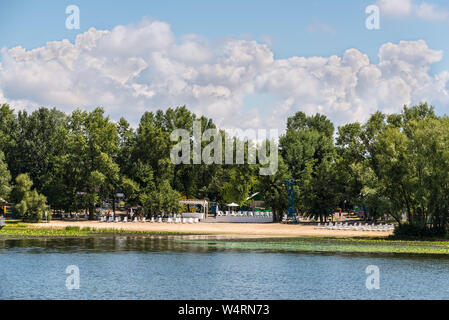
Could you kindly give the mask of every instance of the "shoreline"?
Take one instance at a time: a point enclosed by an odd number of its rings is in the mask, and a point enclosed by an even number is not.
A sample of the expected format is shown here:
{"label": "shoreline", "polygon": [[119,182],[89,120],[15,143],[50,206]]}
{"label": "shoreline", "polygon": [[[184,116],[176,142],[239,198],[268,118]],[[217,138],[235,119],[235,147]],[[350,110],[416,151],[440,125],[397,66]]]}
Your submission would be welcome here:
{"label": "shoreline", "polygon": [[31,225],[33,229],[64,229],[67,227],[89,228],[97,230],[104,230],[113,229],[122,232],[132,232],[186,235],[205,235],[226,236],[248,238],[277,238],[312,237],[358,238],[386,238],[392,234],[392,231],[366,231],[317,229],[312,225],[272,223],[261,224],[219,223],[176,224],[165,223],[117,222],[110,222],[112,223],[93,221],[52,221],[48,223],[39,223]]}
{"label": "shoreline", "polygon": [[101,237],[120,237],[125,236],[175,239],[183,243],[204,247],[211,247],[216,249],[233,250],[267,251],[272,252],[321,253],[336,254],[340,253],[369,254],[411,254],[439,256],[449,257],[449,241],[403,240],[387,238],[392,232],[383,232],[315,229],[315,225],[298,225],[274,223],[268,224],[254,224],[210,223],[188,224],[148,223],[101,223],[97,221],[53,221],[49,223],[31,224],[15,221],[6,228],[4,233],[0,231],[0,241],[11,240],[42,239],[59,239]]}

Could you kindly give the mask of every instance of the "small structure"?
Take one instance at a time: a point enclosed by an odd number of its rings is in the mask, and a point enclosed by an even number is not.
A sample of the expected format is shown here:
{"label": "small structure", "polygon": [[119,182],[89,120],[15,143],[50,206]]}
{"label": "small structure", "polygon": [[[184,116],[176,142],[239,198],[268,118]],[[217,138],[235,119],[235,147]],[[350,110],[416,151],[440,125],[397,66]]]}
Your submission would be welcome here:
{"label": "small structure", "polygon": [[7,202],[4,199],[0,198],[0,209],[1,207],[0,216],[0,229],[2,229],[5,225],[5,218],[4,218],[6,214],[6,206]]}
{"label": "small structure", "polygon": [[180,203],[188,207],[188,208],[193,205],[200,205],[201,207],[201,211],[199,212],[190,212],[182,213],[182,217],[185,218],[197,218],[201,220],[203,220],[207,219],[208,211],[208,203],[206,200],[186,199],[184,200],[180,200]]}
{"label": "small structure", "polygon": [[284,182],[288,192],[288,210],[287,217],[285,223],[290,223],[288,222],[296,223],[298,222],[296,217],[294,203],[294,186],[296,182],[294,178],[289,178],[291,179],[285,179]]}
{"label": "small structure", "polygon": [[231,212],[232,210],[232,208],[239,208],[240,206],[238,204],[234,203],[229,203],[231,204],[227,204],[227,206],[230,210]]}
{"label": "small structure", "polygon": [[265,208],[265,202],[264,202],[261,194],[259,193],[261,192],[257,192],[255,193],[254,193],[248,197],[247,197],[246,201],[247,201],[251,200],[250,205],[250,207],[254,210],[257,208]]}

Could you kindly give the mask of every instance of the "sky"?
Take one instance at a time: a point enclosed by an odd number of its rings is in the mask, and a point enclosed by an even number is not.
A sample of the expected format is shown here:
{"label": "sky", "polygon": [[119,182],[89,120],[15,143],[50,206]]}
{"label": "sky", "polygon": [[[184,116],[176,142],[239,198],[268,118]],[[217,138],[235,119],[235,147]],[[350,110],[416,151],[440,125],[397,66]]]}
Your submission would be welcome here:
{"label": "sky", "polygon": [[[415,104],[424,101],[434,105],[439,114],[447,113],[449,105],[449,5],[447,1],[428,0],[312,1],[233,1],[98,1],[0,1],[0,103],[6,102],[17,109],[33,110],[41,106],[54,107],[69,112],[76,108],[89,109],[100,106],[116,121],[123,115],[136,126],[143,112],[185,105],[197,114],[211,117],[220,127],[249,128],[284,128],[287,117],[301,110],[308,114],[323,113],[337,125],[355,121],[364,121],[375,111],[398,112],[404,104]],[[79,29],[66,29],[66,7],[75,4],[79,9]],[[372,4],[379,8],[379,29],[369,30],[364,23],[369,15],[364,10]]]}

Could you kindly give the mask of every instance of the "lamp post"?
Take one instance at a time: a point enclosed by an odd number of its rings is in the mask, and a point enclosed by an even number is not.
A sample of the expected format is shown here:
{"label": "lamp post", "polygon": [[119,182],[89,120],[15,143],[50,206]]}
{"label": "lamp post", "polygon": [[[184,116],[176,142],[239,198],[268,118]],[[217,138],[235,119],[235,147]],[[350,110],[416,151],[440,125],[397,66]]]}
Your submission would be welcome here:
{"label": "lamp post", "polygon": [[291,223],[296,223],[298,222],[296,217],[294,203],[294,186],[296,182],[294,178],[289,178],[291,179],[286,179],[285,178],[284,183],[287,188],[288,194],[288,209],[286,223],[293,222]]}

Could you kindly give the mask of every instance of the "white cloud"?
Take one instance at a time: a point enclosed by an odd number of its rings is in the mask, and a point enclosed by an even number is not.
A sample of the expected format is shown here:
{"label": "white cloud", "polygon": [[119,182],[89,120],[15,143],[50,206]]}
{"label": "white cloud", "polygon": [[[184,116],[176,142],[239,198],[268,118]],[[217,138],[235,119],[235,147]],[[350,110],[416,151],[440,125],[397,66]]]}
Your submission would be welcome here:
{"label": "white cloud", "polygon": [[419,4],[416,9],[416,15],[420,18],[425,20],[436,21],[448,21],[449,19],[449,11],[439,8],[433,4],[429,4],[424,2],[424,3]]}
{"label": "white cloud", "polygon": [[404,17],[410,15],[412,11],[412,5],[411,0],[379,0],[377,3],[381,10],[381,14],[384,14],[388,16],[397,17]]}
{"label": "white cloud", "polygon": [[425,2],[414,2],[411,0],[378,0],[377,4],[380,8],[381,12],[381,15],[384,15],[388,17],[400,18],[412,16],[415,16],[421,19],[431,21],[449,21],[449,11],[445,9],[439,7],[433,4]]}
{"label": "white cloud", "polygon": [[[77,107],[86,108],[102,106],[113,119],[124,116],[136,124],[144,111],[177,106],[186,104],[192,111],[211,117],[222,127],[241,127],[284,128],[287,117],[300,110],[310,113],[323,112],[338,124],[357,120],[364,121],[373,111],[380,110],[388,112],[398,111],[405,104],[427,101],[449,107],[449,71],[432,76],[429,72],[431,65],[442,59],[442,52],[428,48],[424,41],[402,41],[398,44],[386,43],[379,50],[379,64],[372,64],[367,55],[356,49],[349,49],[342,56],[276,59],[268,46],[255,41],[230,38],[208,41],[197,35],[187,35],[177,39],[166,22],[144,20],[139,24],[116,27],[110,31],[90,30],[78,36],[74,44],[66,40],[47,43],[44,47],[28,51],[20,47],[2,49],[2,62],[0,66],[0,98],[19,108],[35,108],[39,106],[58,107],[68,112]],[[267,97],[273,100],[271,108],[266,106],[249,110],[245,108],[245,99],[248,95]]]}

